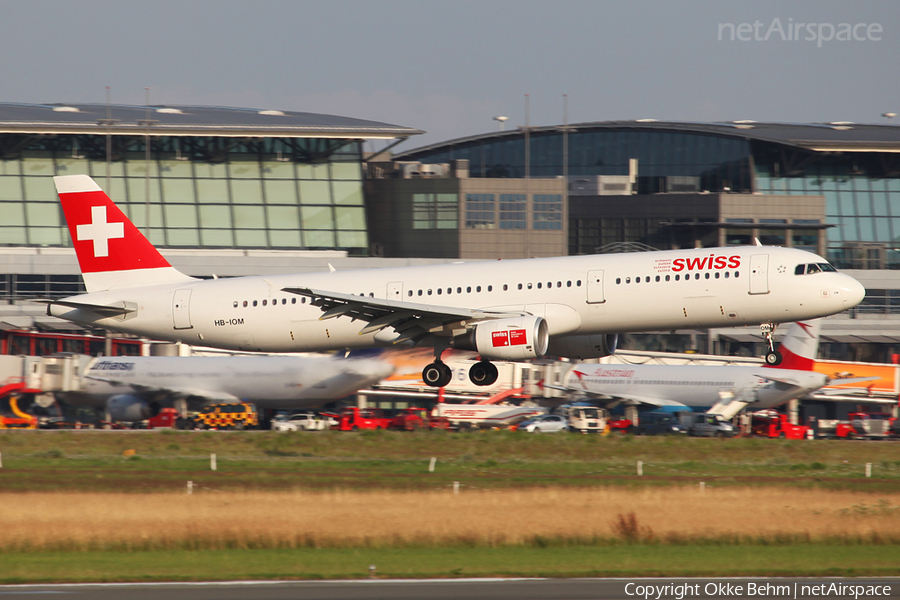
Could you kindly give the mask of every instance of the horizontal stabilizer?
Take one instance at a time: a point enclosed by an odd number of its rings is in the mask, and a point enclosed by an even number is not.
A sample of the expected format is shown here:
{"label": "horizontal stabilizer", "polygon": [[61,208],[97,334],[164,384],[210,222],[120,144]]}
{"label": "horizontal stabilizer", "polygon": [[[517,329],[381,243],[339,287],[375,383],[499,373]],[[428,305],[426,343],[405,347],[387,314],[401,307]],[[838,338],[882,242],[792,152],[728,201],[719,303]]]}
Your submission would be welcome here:
{"label": "horizontal stabilizer", "polygon": [[136,308],[121,306],[100,305],[64,300],[37,300],[35,301],[48,304],[48,315],[50,306],[54,305],[63,306],[70,308],[92,311],[106,317],[122,316],[136,311]]}

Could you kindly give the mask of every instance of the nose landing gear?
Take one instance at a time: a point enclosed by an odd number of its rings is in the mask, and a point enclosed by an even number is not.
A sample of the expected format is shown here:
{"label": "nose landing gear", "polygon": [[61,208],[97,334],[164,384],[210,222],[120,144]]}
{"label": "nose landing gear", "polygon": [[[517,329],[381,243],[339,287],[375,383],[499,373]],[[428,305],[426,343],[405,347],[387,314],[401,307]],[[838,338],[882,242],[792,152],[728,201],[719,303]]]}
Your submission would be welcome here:
{"label": "nose landing gear", "polygon": [[783,357],[781,353],[774,349],[774,340],[773,336],[777,325],[772,323],[764,323],[760,325],[761,331],[768,345],[768,351],[765,356],[765,361],[768,366],[775,366],[781,364]]}

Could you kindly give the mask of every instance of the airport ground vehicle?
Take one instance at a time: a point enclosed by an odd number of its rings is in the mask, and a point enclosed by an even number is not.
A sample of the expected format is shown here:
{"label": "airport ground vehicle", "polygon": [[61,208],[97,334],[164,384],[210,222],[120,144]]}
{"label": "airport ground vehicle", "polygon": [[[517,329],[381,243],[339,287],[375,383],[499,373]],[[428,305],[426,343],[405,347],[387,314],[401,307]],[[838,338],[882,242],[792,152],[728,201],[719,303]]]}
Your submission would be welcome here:
{"label": "airport ground vehicle", "polygon": [[192,429],[250,429],[258,427],[258,414],[255,406],[248,403],[239,403],[235,404],[217,404],[209,406],[205,410],[194,415],[189,421]]}
{"label": "airport ground vehicle", "polygon": [[177,410],[174,408],[162,408],[157,415],[154,416],[147,420],[147,428],[152,429],[166,427],[176,428],[181,417]]}
{"label": "airport ground vehicle", "polygon": [[753,413],[751,423],[751,431],[753,435],[771,438],[796,439],[806,439],[810,430],[808,426],[791,424],[786,414],[766,410]]}
{"label": "airport ground vehicle", "polygon": [[639,415],[639,424],[634,431],[638,435],[666,435],[670,434],[683,435],[688,433],[688,428],[681,424],[678,418],[670,412],[654,411],[648,411]]}
{"label": "airport ground vehicle", "polygon": [[557,407],[553,410],[553,414],[557,414],[563,416],[567,421],[568,426],[571,431],[583,433],[601,433],[606,429],[609,416],[607,409],[597,407],[592,404],[584,402],[576,402],[571,404],[565,404]]}
{"label": "airport ground vehicle", "polygon": [[6,400],[5,404],[9,407],[11,414],[0,411],[0,429],[20,428],[35,429],[39,426],[37,418],[22,411],[18,406],[18,401],[22,393],[34,392],[38,390],[29,390],[23,381],[17,381],[0,386],[0,400]]}
{"label": "airport ground vehicle", "polygon": [[848,421],[838,423],[835,430],[835,437],[849,439],[884,439],[893,436],[892,426],[896,420],[889,413],[872,413],[857,412],[848,414]]}
{"label": "airport ground vehicle", "polygon": [[408,407],[395,416],[391,421],[390,428],[398,430],[411,431],[422,429],[449,429],[451,425],[450,421],[443,417],[436,417],[429,415],[426,409],[418,407]]}
{"label": "airport ground vehicle", "polygon": [[555,414],[550,414],[533,417],[524,421],[517,426],[516,430],[531,433],[538,433],[553,432],[568,431],[569,427],[567,418],[561,415]]}
{"label": "airport ground vehicle", "polygon": [[274,431],[320,431],[329,429],[333,426],[337,425],[338,421],[330,417],[309,412],[293,414],[285,417],[277,417],[271,421],[270,429]]}
{"label": "airport ground vehicle", "polygon": [[688,428],[688,435],[696,437],[733,437],[737,434],[732,424],[716,414],[687,412],[678,412],[679,423]]}
{"label": "airport ground vehicle", "polygon": [[376,430],[389,428],[391,423],[391,419],[384,416],[382,409],[372,408],[345,407],[340,414],[337,425],[331,428],[342,431],[354,431],[362,429]]}

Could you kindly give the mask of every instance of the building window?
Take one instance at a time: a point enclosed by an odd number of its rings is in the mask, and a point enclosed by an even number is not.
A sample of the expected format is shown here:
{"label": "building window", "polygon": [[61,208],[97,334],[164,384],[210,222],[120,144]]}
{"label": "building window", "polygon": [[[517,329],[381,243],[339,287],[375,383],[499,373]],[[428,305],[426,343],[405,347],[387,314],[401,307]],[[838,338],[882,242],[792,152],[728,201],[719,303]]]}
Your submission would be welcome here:
{"label": "building window", "polygon": [[500,194],[500,229],[525,229],[527,225],[527,209],[526,196],[523,194]]}
{"label": "building window", "polygon": [[532,228],[536,230],[561,230],[563,209],[562,196],[558,194],[535,194],[533,197],[533,223]]}
{"label": "building window", "polygon": [[466,216],[465,217],[465,227],[468,229],[494,229],[496,224],[495,209],[495,196],[492,194],[466,194],[465,201]]}
{"label": "building window", "polygon": [[444,194],[426,193],[413,195],[413,229],[458,229],[458,198],[456,194]]}

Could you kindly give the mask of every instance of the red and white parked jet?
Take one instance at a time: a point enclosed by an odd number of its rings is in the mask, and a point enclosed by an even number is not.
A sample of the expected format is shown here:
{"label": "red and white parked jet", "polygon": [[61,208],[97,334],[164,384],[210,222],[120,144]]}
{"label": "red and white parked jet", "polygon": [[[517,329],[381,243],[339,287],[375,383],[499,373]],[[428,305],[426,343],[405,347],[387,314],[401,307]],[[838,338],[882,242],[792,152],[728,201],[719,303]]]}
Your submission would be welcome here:
{"label": "red and white parked jet", "polygon": [[[192,278],[174,269],[88,175],[54,177],[88,293],[49,302],[48,314],[79,323],[153,338],[230,349],[274,352],[313,351],[384,346],[406,343],[433,346],[436,359],[422,370],[427,385],[444,386],[453,375],[439,357],[449,347],[476,350],[483,359],[470,369],[471,381],[488,386],[497,376],[491,360],[518,360],[550,355],[583,358],[603,356],[614,352],[618,333],[762,324],[771,331],[775,324],[835,314],[857,305],[866,293],[861,283],[837,271],[823,258],[802,250],[774,247],[740,247],[495,261],[206,280]],[[780,361],[770,344],[769,363]]]}

